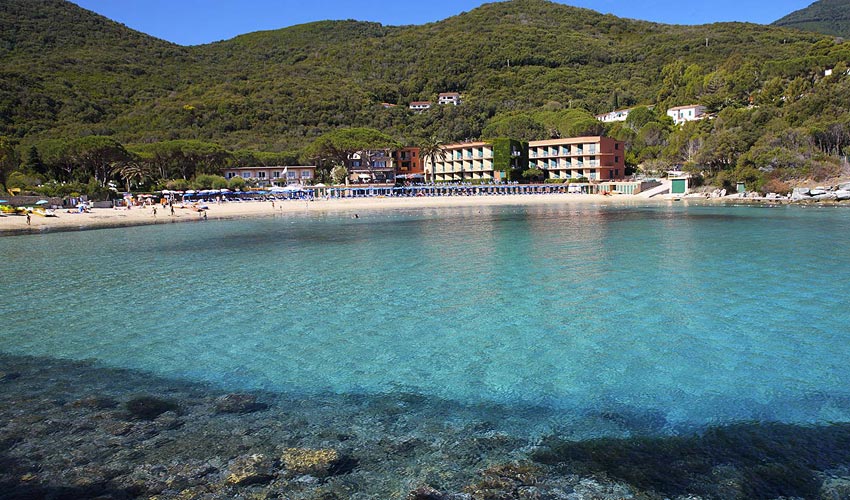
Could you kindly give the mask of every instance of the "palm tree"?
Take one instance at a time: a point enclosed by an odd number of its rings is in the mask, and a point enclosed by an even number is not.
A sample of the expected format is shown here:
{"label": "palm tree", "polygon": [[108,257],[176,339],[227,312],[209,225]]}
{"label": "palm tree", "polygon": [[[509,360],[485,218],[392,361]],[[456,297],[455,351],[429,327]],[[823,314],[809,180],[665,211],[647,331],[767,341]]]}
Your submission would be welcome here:
{"label": "palm tree", "polygon": [[431,181],[435,181],[435,162],[444,160],[446,156],[445,143],[433,135],[428,138],[420,142],[420,158],[431,163],[432,167],[431,172]]}
{"label": "palm tree", "polygon": [[130,191],[132,180],[133,184],[140,185],[150,178],[152,173],[150,167],[146,164],[142,162],[134,160],[113,163],[112,174],[117,175],[125,182],[126,187],[126,191]]}

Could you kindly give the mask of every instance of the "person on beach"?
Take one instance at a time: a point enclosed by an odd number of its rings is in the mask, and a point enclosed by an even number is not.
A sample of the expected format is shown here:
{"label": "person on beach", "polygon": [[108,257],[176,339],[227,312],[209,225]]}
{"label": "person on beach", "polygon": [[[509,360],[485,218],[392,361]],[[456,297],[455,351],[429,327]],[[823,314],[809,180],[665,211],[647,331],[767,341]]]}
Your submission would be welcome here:
{"label": "person on beach", "polygon": [[153,206],[152,211],[154,217],[156,217],[157,213],[157,207],[155,206]]}
{"label": "person on beach", "polygon": [[26,223],[28,226],[31,225],[31,216],[29,212],[27,212],[26,215]]}
{"label": "person on beach", "polygon": [[274,210],[275,206],[275,202],[274,199],[272,199],[271,204],[271,205]]}
{"label": "person on beach", "polygon": [[170,215],[173,216],[175,215],[174,207],[173,204],[170,207]]}

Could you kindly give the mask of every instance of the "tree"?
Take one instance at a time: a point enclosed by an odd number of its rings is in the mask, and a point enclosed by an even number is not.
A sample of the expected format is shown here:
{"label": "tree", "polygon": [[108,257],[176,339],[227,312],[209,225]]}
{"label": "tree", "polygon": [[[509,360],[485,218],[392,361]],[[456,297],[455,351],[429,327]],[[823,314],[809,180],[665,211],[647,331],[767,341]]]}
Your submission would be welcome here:
{"label": "tree", "polygon": [[24,168],[36,174],[47,177],[48,173],[47,169],[41,158],[36,146],[32,145],[27,151],[23,164]]}
{"label": "tree", "polygon": [[17,160],[15,152],[15,143],[10,139],[4,136],[0,136],[0,184],[4,185],[8,187],[7,179],[9,175],[17,166]]}
{"label": "tree", "polygon": [[152,171],[149,165],[134,158],[124,161],[117,162],[114,166],[112,171],[113,175],[117,175],[125,183],[126,191],[131,191],[132,185],[139,186],[143,184],[152,177]]}
{"label": "tree", "polygon": [[538,168],[534,167],[526,170],[522,173],[522,177],[530,180],[535,181],[539,180],[543,178],[544,172]]}
{"label": "tree", "polygon": [[400,148],[400,144],[390,136],[374,129],[364,128],[343,128],[326,133],[315,140],[305,151],[305,155],[318,164],[342,165],[349,169],[355,166],[372,172],[376,161],[386,157],[386,152],[392,150]]}
{"label": "tree", "polygon": [[334,184],[344,184],[347,177],[348,177],[349,173],[345,166],[341,165],[336,165],[331,171],[330,175]]}
{"label": "tree", "polygon": [[88,136],[73,141],[69,144],[68,154],[77,168],[81,169],[81,172],[76,172],[78,178],[84,178],[93,177],[102,188],[110,178],[117,163],[130,160],[130,156],[122,144],[112,138],[103,136]]}
{"label": "tree", "polygon": [[495,118],[483,129],[482,134],[485,137],[510,137],[525,141],[543,139],[548,137],[547,129],[542,123],[531,116],[524,113],[519,114],[503,115]]}
{"label": "tree", "polygon": [[741,137],[740,130],[736,129],[727,129],[714,132],[707,137],[697,157],[698,162],[708,167],[710,173],[715,173],[720,170],[732,168],[737,162],[739,155],[746,150],[746,143]]}
{"label": "tree", "polygon": [[242,177],[233,177],[228,181],[228,185],[229,189],[234,190],[241,190],[246,187],[247,183]]}
{"label": "tree", "polygon": [[434,170],[436,162],[444,160],[447,154],[444,148],[445,143],[435,136],[430,136],[430,137],[421,141],[419,145],[420,151],[420,158],[427,162],[431,163],[432,181],[435,173]]}

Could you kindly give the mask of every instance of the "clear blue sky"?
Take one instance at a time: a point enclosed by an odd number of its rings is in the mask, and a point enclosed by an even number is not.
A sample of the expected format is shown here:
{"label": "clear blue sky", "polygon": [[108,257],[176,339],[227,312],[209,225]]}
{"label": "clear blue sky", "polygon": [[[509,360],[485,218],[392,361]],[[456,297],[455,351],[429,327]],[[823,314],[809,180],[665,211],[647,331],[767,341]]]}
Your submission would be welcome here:
{"label": "clear blue sky", "polygon": [[[313,21],[331,19],[351,19],[379,22],[386,25],[422,24],[440,20],[475,8],[485,2],[477,0],[71,0],[77,4],[144,33],[183,45],[194,45],[232,38],[238,35],[255,31],[275,29]],[[809,6],[814,0],[563,0],[559,2],[591,9],[623,17],[675,24],[701,24],[722,21],[743,21],[768,24],[791,12]]]}

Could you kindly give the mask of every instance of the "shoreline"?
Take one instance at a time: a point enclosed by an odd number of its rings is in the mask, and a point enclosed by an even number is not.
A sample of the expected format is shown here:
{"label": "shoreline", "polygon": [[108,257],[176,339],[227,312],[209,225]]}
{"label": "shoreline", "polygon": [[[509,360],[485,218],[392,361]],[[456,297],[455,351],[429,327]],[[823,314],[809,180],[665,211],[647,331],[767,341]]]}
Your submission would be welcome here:
{"label": "shoreline", "polygon": [[[228,202],[220,204],[208,203],[207,220],[228,220],[286,215],[334,213],[360,211],[372,211],[497,206],[526,206],[550,204],[579,205],[655,205],[671,202],[664,199],[650,199],[623,195],[614,197],[599,195],[575,194],[542,194],[534,195],[418,197],[404,198],[358,198],[305,201],[301,200],[275,200],[273,208],[271,201]],[[70,213],[57,211],[57,217],[31,216],[31,225],[27,226],[25,217],[12,215],[0,217],[0,236],[7,236],[53,232],[75,231],[204,221],[202,213],[175,205],[175,215],[171,216],[168,208],[156,204],[158,214],[154,216],[151,207],[135,207],[131,209],[92,209],[90,213]]]}
{"label": "shoreline", "polygon": [[166,224],[279,216],[283,215],[337,213],[343,212],[424,209],[497,206],[573,205],[628,206],[673,204],[678,203],[720,205],[754,205],[758,206],[793,205],[839,206],[840,202],[814,202],[764,199],[730,198],[682,198],[674,200],[668,197],[644,198],[638,196],[620,195],[559,194],[520,195],[491,195],[395,198],[356,198],[306,201],[302,200],[275,200],[274,208],[271,201],[228,202],[220,204],[210,203],[204,220],[202,213],[175,205],[175,215],[171,216],[168,208],[157,205],[158,214],[153,216],[152,207],[136,207],[132,209],[92,209],[90,213],[77,213],[57,212],[57,217],[44,217],[33,215],[29,227],[24,216],[8,215],[0,217],[0,237],[51,232],[80,231],[148,225]]}

